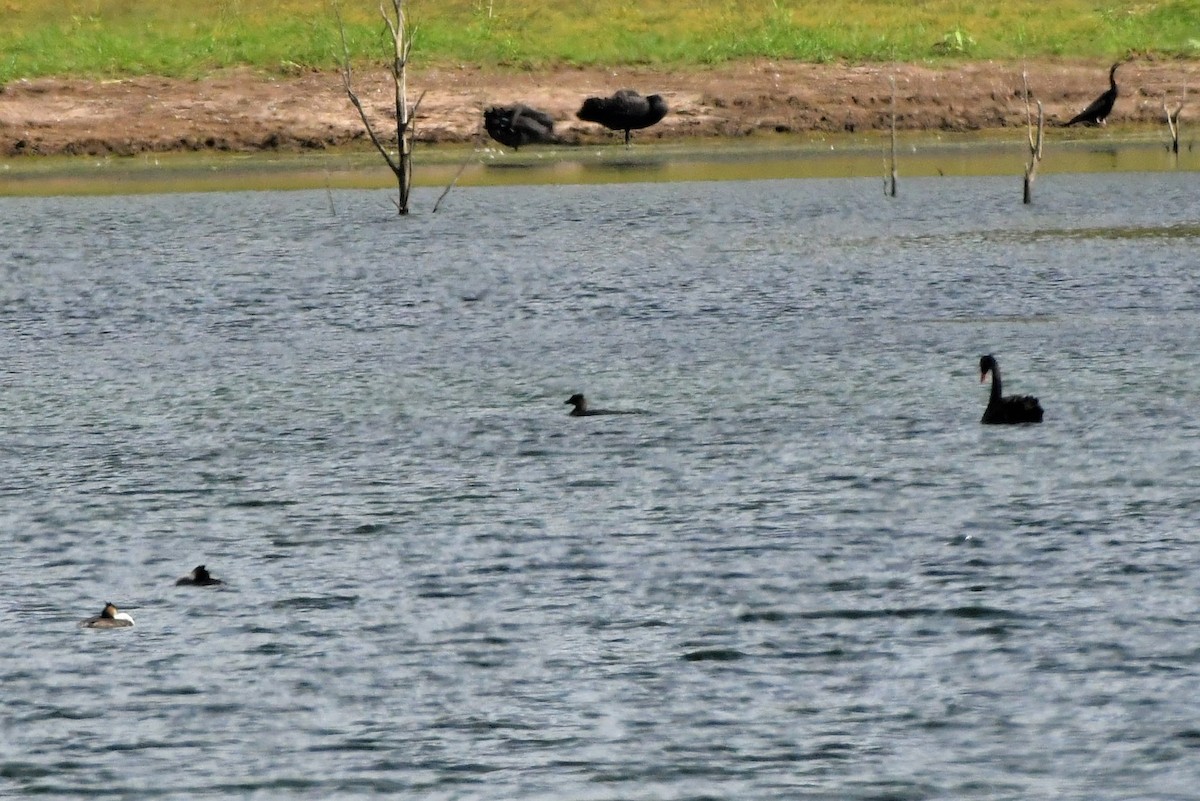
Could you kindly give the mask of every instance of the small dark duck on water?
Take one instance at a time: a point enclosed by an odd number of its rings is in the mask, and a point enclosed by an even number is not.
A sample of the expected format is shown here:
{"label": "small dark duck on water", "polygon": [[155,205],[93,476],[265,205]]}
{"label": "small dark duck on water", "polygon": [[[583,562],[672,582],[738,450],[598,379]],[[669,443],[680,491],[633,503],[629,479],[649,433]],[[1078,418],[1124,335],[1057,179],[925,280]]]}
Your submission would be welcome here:
{"label": "small dark duck on water", "polygon": [[223,582],[210,574],[205,565],[200,565],[193,569],[191,575],[180,578],[176,581],[176,586],[208,586],[221,585]]}
{"label": "small dark duck on water", "polygon": [[575,393],[564,402],[574,407],[568,415],[573,417],[588,416],[632,414],[640,414],[641,412],[637,410],[622,410],[596,409],[590,408],[584,395],[580,393]]}

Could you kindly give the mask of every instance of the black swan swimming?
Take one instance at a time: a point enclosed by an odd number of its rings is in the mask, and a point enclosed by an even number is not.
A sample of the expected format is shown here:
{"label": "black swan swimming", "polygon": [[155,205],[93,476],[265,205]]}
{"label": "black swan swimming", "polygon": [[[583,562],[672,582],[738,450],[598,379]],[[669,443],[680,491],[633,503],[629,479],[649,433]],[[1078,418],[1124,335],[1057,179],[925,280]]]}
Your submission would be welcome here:
{"label": "black swan swimming", "polygon": [[583,416],[608,415],[633,414],[638,414],[641,412],[634,410],[619,410],[597,409],[589,408],[586,398],[583,394],[576,393],[566,400],[565,403],[574,406],[569,415],[574,417]]}
{"label": "black swan swimming", "polygon": [[594,97],[587,97],[577,115],[580,120],[597,123],[611,130],[624,130],[626,147],[630,144],[631,130],[647,128],[661,121],[669,111],[666,102],[661,95],[656,94],[644,97],[634,90],[623,89],[606,98]]}
{"label": "black swan swimming", "polygon": [[210,586],[221,585],[223,582],[210,574],[205,565],[200,565],[193,569],[192,573],[188,576],[182,577],[176,581],[176,586]]}
{"label": "black swan swimming", "polygon": [[981,421],[985,424],[1003,424],[1040,423],[1043,419],[1043,410],[1037,398],[1032,396],[1018,396],[1002,397],[1001,377],[997,362],[992,354],[982,356],[980,362],[981,384],[990,372],[992,376],[992,385],[989,400]]}
{"label": "black swan swimming", "polygon": [[1110,88],[1098,97],[1082,111],[1064,125],[1066,127],[1081,123],[1093,125],[1106,125],[1106,119],[1112,111],[1118,96],[1118,89],[1115,79],[1115,74],[1122,61],[1112,65],[1109,76]]}
{"label": "black swan swimming", "polygon": [[522,104],[517,104],[510,106],[492,106],[484,111],[484,125],[487,132],[497,142],[517,150],[525,144],[550,143],[557,141],[553,131],[554,121],[549,114]]}

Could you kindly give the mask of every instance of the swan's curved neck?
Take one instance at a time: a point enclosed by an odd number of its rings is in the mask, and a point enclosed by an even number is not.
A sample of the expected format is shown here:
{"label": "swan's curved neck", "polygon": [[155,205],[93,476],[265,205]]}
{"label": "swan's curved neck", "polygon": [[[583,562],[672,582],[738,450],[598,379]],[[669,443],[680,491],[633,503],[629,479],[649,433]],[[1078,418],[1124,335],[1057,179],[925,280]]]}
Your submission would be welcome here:
{"label": "swan's curved neck", "polygon": [[1115,73],[1119,65],[1114,65],[1110,70],[1110,88],[1115,91],[1117,89],[1117,85],[1115,79]]}
{"label": "swan's curved neck", "polygon": [[998,366],[993,366],[991,371],[992,375],[992,381],[990,397],[990,401],[995,402],[999,401],[1002,397],[1001,384],[1001,378]]}

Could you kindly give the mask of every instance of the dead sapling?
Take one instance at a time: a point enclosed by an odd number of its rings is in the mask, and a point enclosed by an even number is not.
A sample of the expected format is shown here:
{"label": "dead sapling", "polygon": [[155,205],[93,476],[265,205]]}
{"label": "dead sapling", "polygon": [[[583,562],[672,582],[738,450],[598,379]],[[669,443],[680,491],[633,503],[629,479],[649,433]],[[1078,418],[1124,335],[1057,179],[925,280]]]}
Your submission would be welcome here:
{"label": "dead sapling", "polygon": [[370,140],[396,178],[398,187],[398,197],[394,202],[401,216],[408,214],[412,177],[412,148],[415,135],[415,122],[424,91],[418,98],[417,102],[410,107],[407,100],[407,78],[406,73],[412,42],[406,23],[402,0],[390,0],[391,13],[381,0],[379,9],[390,33],[393,46],[393,57],[389,70],[393,80],[394,92],[394,115],[396,130],[396,149],[393,153],[385,144],[375,130],[358,96],[352,86],[351,61],[344,26],[337,3],[333,6],[339,28],[343,53],[341,74],[343,86],[351,103],[357,110]]}
{"label": "dead sapling", "polygon": [[1186,100],[1186,88],[1183,97],[1179,102],[1173,111],[1169,108],[1165,94],[1162,106],[1166,119],[1171,139],[1171,143],[1170,147],[1173,154],[1178,157],[1180,145],[1179,120],[1182,111]]}
{"label": "dead sapling", "polygon": [[890,159],[887,164],[888,174],[885,178],[885,196],[896,197],[897,193],[897,143],[896,120],[896,79],[894,74],[889,78],[891,89],[890,116]]}
{"label": "dead sapling", "polygon": [[1023,204],[1030,204],[1032,200],[1032,188],[1036,177],[1037,169],[1043,157],[1044,129],[1044,116],[1043,105],[1041,101],[1037,101],[1037,119],[1036,132],[1033,125],[1027,72],[1023,70],[1022,75],[1027,123],[1027,132],[1030,157],[1025,169],[1023,188]]}

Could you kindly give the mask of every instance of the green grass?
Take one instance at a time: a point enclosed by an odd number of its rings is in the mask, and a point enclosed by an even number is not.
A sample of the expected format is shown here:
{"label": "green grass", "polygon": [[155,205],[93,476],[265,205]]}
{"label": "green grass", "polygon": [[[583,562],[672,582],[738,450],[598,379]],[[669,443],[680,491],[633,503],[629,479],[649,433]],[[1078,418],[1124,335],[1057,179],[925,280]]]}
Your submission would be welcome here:
{"label": "green grass", "polygon": [[[554,64],[695,66],[759,57],[813,61],[935,61],[951,59],[1005,59],[1048,56],[1107,59],[1138,53],[1200,58],[1200,0],[1162,0],[1158,2],[1086,2],[1082,0],[967,0],[849,0],[821,3],[779,0],[407,0],[409,22],[416,27],[414,57],[421,66],[460,63],[525,68]],[[233,65],[272,71],[335,67],[340,51],[336,24],[328,0],[215,0],[209,4],[174,0],[0,0],[0,81],[48,75],[115,76],[138,74],[193,76]],[[341,0],[348,38],[356,59],[383,60],[388,44],[376,0]]]}

